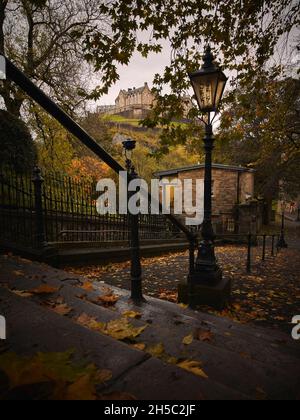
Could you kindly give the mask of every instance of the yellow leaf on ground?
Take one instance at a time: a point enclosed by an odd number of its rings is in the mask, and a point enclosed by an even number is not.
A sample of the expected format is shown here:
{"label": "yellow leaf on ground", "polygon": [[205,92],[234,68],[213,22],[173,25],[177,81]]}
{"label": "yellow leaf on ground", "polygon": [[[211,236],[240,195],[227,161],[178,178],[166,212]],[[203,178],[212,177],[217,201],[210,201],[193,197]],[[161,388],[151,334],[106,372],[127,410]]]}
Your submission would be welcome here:
{"label": "yellow leaf on ground", "polygon": [[95,318],[91,317],[84,313],[83,312],[76,320],[76,322],[83,326],[93,330],[100,331],[100,332],[105,328],[105,324],[103,323],[98,322]]}
{"label": "yellow leaf on ground", "polygon": [[[80,364],[74,364],[72,359],[74,352],[71,350],[63,353],[38,353],[31,357],[26,357],[20,356],[14,353],[5,353],[0,355],[0,368],[6,375],[9,380],[9,390],[13,390],[17,388],[22,392],[20,388],[37,384],[51,383],[54,387],[49,387],[49,394],[46,399],[73,400],[96,400],[96,385],[101,384],[112,378],[112,372],[105,370],[99,370],[94,364],[85,365],[80,362]],[[24,397],[28,396],[25,391]]]}
{"label": "yellow leaf on ground", "polygon": [[24,276],[24,272],[20,271],[14,271],[13,274],[17,276]]}
{"label": "yellow leaf on ground", "polygon": [[68,401],[95,401],[96,399],[96,391],[95,386],[91,381],[91,376],[88,374],[77,379],[74,383],[70,385],[67,389],[66,395],[64,399]]}
{"label": "yellow leaf on ground", "polygon": [[179,307],[183,309],[187,309],[189,307],[187,306],[189,305],[185,304],[182,303],[178,305]]}
{"label": "yellow leaf on ground", "polygon": [[138,350],[143,351],[146,349],[146,345],[143,343],[137,343],[132,345],[133,348]]}
{"label": "yellow leaf on ground", "polygon": [[50,286],[51,285],[43,284],[38,287],[34,289],[29,291],[30,293],[38,295],[47,294],[51,294],[55,293],[59,291],[59,288]]}
{"label": "yellow leaf on ground", "polygon": [[147,327],[147,325],[142,327],[135,327],[131,324],[125,319],[123,318],[124,319],[115,320],[111,321],[107,324],[106,325],[102,332],[118,340],[126,340],[124,339],[132,340],[140,335]]}
{"label": "yellow leaf on ground", "polygon": [[163,344],[161,343],[148,347],[146,351],[154,357],[160,357],[165,353],[165,349]]}
{"label": "yellow leaf on ground", "polygon": [[103,369],[98,371],[95,376],[95,380],[97,384],[104,383],[112,379],[113,376],[111,371]]}
{"label": "yellow leaf on ground", "polygon": [[208,379],[208,377],[202,369],[202,365],[200,362],[196,361],[187,360],[178,364],[177,366],[185,370],[203,378]]}
{"label": "yellow leaf on ground", "polygon": [[11,292],[18,296],[22,297],[23,298],[28,298],[33,296],[33,294],[29,292],[25,291],[13,290],[11,290]]}
{"label": "yellow leaf on ground", "polygon": [[132,311],[127,311],[123,313],[123,316],[128,318],[139,319],[142,317],[142,314],[138,312]]}
{"label": "yellow leaf on ground", "polygon": [[185,345],[191,345],[193,343],[194,339],[193,334],[191,334],[187,336],[183,339],[182,343]]}

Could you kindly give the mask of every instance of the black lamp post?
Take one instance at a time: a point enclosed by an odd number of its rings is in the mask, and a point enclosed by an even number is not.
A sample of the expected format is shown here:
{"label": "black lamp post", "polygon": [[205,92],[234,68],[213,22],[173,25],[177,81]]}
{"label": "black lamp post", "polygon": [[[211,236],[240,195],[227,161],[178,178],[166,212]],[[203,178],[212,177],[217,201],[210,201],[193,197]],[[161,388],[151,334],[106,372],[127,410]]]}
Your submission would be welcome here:
{"label": "black lamp post", "polygon": [[[131,298],[134,303],[139,304],[145,301],[143,297],[142,290],[142,270],[140,252],[139,224],[139,215],[131,215],[128,208],[128,222],[130,237],[131,266]],[[129,175],[131,179],[137,178],[138,175],[136,174],[135,169],[132,162],[132,155],[134,150],[136,146],[136,142],[130,139],[123,142],[124,152],[126,160],[126,168]],[[130,198],[128,195],[128,202]]]}
{"label": "black lamp post", "polygon": [[126,168],[129,173],[131,173],[134,168],[132,162],[132,154],[136,147],[136,141],[129,139],[128,139],[121,144],[123,144],[124,152],[126,160]]}
{"label": "black lamp post", "polygon": [[279,239],[277,244],[277,248],[288,248],[288,246],[285,239],[285,207],[286,209],[285,203],[286,202],[282,201],[281,208],[281,231]]}
{"label": "black lamp post", "polygon": [[[206,156],[205,161],[204,212],[204,219],[202,229],[202,235],[203,239],[199,246],[198,255],[195,266],[195,272],[189,280],[193,285],[202,287],[198,294],[197,302],[211,304],[215,306],[223,306],[225,295],[230,295],[230,285],[222,277],[222,271],[217,262],[214,247],[214,242],[215,236],[212,223],[212,153],[214,148],[213,125],[212,113],[217,113],[225,88],[228,79],[219,67],[214,63],[214,59],[210,47],[208,46],[205,53],[203,66],[200,70],[189,75],[199,107],[202,113],[207,115],[207,120],[203,121],[205,124],[205,132],[204,143]],[[213,292],[210,288],[216,288]],[[203,287],[208,292],[203,291]]]}

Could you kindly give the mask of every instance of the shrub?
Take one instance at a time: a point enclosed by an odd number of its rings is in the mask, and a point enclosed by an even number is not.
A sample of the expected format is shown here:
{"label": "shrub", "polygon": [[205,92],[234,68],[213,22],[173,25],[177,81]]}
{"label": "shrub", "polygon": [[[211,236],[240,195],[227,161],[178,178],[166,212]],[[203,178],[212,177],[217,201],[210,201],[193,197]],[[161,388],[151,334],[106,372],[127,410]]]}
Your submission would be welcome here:
{"label": "shrub", "polygon": [[0,110],[0,165],[4,166],[8,165],[13,167],[17,172],[26,172],[27,170],[31,170],[36,160],[36,149],[31,135],[24,122],[8,112],[4,110]]}

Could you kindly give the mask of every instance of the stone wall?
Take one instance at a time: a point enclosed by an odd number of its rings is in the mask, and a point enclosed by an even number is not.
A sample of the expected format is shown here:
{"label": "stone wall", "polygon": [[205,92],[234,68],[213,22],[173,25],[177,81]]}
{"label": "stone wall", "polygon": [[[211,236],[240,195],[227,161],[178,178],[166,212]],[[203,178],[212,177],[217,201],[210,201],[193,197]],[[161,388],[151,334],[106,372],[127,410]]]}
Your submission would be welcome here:
{"label": "stone wall", "polygon": [[[254,195],[254,172],[246,170],[242,171],[231,169],[224,169],[214,168],[212,172],[213,184],[213,193],[212,204],[213,206],[212,217],[215,230],[219,233],[226,231],[230,231],[238,233],[238,227],[239,221],[243,226],[247,225],[247,231],[249,227],[248,212],[249,209],[249,214],[257,216],[258,210],[252,206],[248,207],[248,203]],[[178,178],[183,184],[185,179],[189,179],[193,180],[193,205],[196,206],[196,180],[204,180],[205,173],[204,168],[201,168],[188,171],[179,172],[178,175],[172,175],[164,177],[170,181]],[[241,215],[237,214],[237,208],[242,205]],[[183,217],[188,216],[193,217],[195,214],[184,214]]]}
{"label": "stone wall", "polygon": [[[242,203],[246,202],[250,195],[252,198],[254,194],[254,172],[240,172],[232,170],[217,169],[213,169],[212,173],[213,181],[213,215],[215,216],[223,214],[228,214],[232,213],[234,206],[238,203]],[[178,177],[182,182],[186,179],[193,179],[193,194],[195,197],[196,191],[196,179],[204,179],[204,169],[200,169],[182,172],[178,173]],[[170,177],[170,180],[175,178]]]}

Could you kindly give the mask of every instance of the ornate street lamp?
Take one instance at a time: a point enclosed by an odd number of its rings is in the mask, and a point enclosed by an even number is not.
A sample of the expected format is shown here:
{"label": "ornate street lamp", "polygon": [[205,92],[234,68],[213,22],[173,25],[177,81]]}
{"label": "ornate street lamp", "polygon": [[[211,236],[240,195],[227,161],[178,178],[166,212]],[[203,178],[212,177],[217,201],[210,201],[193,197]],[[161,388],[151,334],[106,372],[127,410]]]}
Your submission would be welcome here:
{"label": "ornate street lamp", "polygon": [[126,168],[129,173],[132,171],[132,159],[133,151],[135,150],[136,146],[136,141],[129,139],[128,139],[121,144],[123,144],[124,152],[126,160]]}
{"label": "ornate street lamp", "polygon": [[223,95],[226,84],[228,79],[218,66],[214,62],[214,58],[212,54],[210,46],[207,46],[204,58],[204,63],[201,69],[189,75],[201,113],[206,113],[217,112]]}
{"label": "ornate street lamp", "polygon": [[286,204],[284,200],[284,198],[282,195],[281,208],[281,233],[277,244],[277,248],[288,248],[288,244],[286,243],[285,236],[285,216]]}
{"label": "ornate street lamp", "polygon": [[195,304],[208,304],[219,307],[223,306],[230,296],[230,280],[223,280],[222,271],[217,262],[215,254],[214,243],[215,236],[212,224],[212,152],[214,148],[213,126],[212,126],[214,118],[210,118],[212,113],[217,114],[224,91],[226,83],[228,79],[222,71],[215,63],[210,47],[208,45],[204,57],[204,64],[200,70],[189,75],[195,94],[196,99],[201,112],[207,116],[206,120],[202,119],[205,125],[205,134],[204,141],[206,157],[205,162],[204,213],[204,219],[201,232],[203,239],[199,246],[198,255],[195,266],[195,273],[188,279],[191,285],[190,290],[195,290],[191,294],[190,301],[193,300]]}

